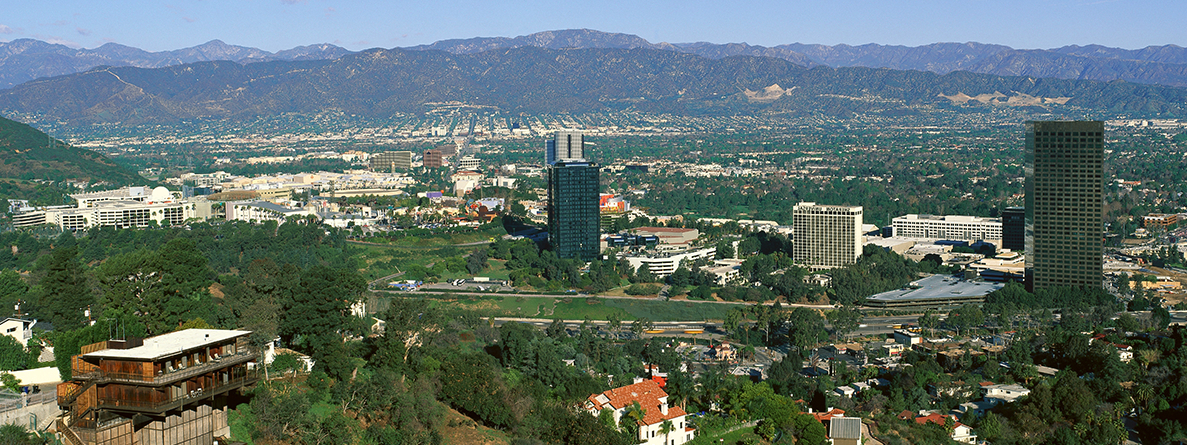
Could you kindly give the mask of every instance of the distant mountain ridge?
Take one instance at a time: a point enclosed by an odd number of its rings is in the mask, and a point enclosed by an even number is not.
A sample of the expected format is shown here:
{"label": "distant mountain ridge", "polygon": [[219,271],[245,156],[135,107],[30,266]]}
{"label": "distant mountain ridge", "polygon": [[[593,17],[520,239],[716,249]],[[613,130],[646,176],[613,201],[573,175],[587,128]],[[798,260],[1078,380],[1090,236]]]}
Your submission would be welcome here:
{"label": "distant mountain ridge", "polygon": [[1159,116],[1187,116],[1187,89],[1129,83],[998,76],[960,72],[939,75],[931,72],[850,67],[804,67],[781,58],[736,56],[714,59],[667,50],[647,49],[550,49],[522,47],[467,54],[401,49],[372,49],[331,60],[273,61],[245,64],[221,61],[196,63],[162,68],[104,67],[73,75],[31,81],[0,93],[0,110],[73,124],[110,123],[166,123],[197,119],[244,119],[286,113],[315,113],[331,110],[371,117],[430,111],[434,103],[458,103],[497,108],[505,112],[552,113],[631,110],[689,115],[725,115],[737,113],[770,113],[851,117],[857,113],[917,113],[930,108],[996,106],[1071,107],[1090,112]]}
{"label": "distant mountain ridge", "polygon": [[[928,71],[946,74],[957,70],[1004,76],[1025,76],[1106,81],[1122,80],[1139,83],[1187,87],[1187,48],[1172,45],[1152,46],[1135,50],[1105,47],[1100,45],[1068,46],[1052,49],[1015,49],[1001,45],[974,43],[938,43],[914,47],[871,44],[854,46],[842,44],[832,46],[795,43],[767,47],[742,43],[653,43],[636,35],[583,29],[545,31],[516,37],[484,37],[445,40],[404,48],[409,51],[438,50],[456,54],[473,54],[499,49],[533,47],[549,49],[642,48],[681,52],[713,59],[735,56],[775,57],[803,66],[862,67]],[[277,60],[333,60],[353,52],[331,44],[315,44],[272,53],[254,48],[232,45],[216,40],[194,47],[170,51],[152,52],[112,43],[93,49],[77,49],[30,39],[20,39],[0,44],[0,90],[34,79],[81,72],[100,66],[128,66],[155,68],[205,61],[227,61],[250,63]]]}
{"label": "distant mountain ridge", "polygon": [[146,68],[156,68],[197,62],[223,60],[247,63],[271,60],[311,60],[336,58],[351,52],[343,48],[328,44],[321,44],[298,47],[274,53],[254,48],[226,44],[218,39],[193,47],[170,51],[152,52],[114,43],[108,43],[93,49],[77,49],[32,39],[19,39],[8,42],[0,42],[0,89],[5,89],[24,82],[35,79],[82,72],[98,66],[130,66]]}

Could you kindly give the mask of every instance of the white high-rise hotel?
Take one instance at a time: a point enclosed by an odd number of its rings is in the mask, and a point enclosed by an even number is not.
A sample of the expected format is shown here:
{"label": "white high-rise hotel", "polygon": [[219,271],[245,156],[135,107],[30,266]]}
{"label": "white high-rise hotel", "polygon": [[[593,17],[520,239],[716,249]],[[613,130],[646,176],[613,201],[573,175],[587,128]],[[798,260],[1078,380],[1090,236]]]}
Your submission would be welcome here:
{"label": "white high-rise hotel", "polygon": [[798,262],[816,270],[840,267],[855,263],[862,252],[861,228],[863,221],[863,208],[859,206],[838,206],[818,205],[813,202],[801,202],[793,207],[794,259]]}

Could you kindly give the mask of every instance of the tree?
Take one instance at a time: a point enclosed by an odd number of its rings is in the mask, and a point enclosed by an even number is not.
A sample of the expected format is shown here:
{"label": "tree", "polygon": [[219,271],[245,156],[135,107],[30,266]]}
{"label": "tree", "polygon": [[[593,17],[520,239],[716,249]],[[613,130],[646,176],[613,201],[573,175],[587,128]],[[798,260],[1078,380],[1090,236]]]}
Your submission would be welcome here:
{"label": "tree", "polygon": [[23,370],[28,368],[29,357],[25,350],[25,347],[12,337],[7,335],[0,335],[0,371],[10,371]]}
{"label": "tree", "polygon": [[825,335],[824,322],[823,318],[816,311],[802,307],[797,307],[790,312],[787,320],[788,330],[788,339],[790,344],[798,350],[801,355],[802,355],[822,340]]}
{"label": "tree", "polygon": [[852,306],[842,306],[841,308],[828,312],[827,316],[828,320],[842,342],[848,334],[857,330],[864,318],[864,313],[857,308]]}
{"label": "tree", "polygon": [[467,258],[466,268],[472,276],[479,273],[487,267],[487,250],[483,249],[475,249]]}
{"label": "tree", "polygon": [[663,441],[668,444],[668,437],[671,432],[675,430],[675,426],[670,419],[666,419],[660,424],[659,432],[664,435],[665,440]]}
{"label": "tree", "polygon": [[[37,311],[43,319],[49,319],[58,330],[69,330],[83,326],[85,321],[84,310],[95,301],[87,284],[86,277],[78,260],[77,247],[73,245],[69,247],[59,247],[54,249],[47,255],[38,260],[36,269],[41,277],[33,293]],[[69,236],[67,231],[62,237]],[[74,240],[71,235],[68,240]]]}

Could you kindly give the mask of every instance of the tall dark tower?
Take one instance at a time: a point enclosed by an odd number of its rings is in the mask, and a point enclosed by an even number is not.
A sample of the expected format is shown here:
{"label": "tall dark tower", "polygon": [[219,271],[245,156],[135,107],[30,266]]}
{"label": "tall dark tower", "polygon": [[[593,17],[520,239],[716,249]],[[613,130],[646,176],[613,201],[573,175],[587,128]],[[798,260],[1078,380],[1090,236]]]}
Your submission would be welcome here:
{"label": "tall dark tower", "polygon": [[1026,181],[1025,234],[1028,287],[1037,289],[1055,286],[1098,287],[1102,284],[1103,228],[1102,208],[1103,202],[1103,121],[1057,121],[1053,122],[1028,122],[1026,128]]}
{"label": "tall dark tower", "polygon": [[1025,252],[1025,228],[1026,212],[1024,207],[1008,207],[1001,213],[1002,229],[1002,247],[1013,252]]}
{"label": "tall dark tower", "polygon": [[576,258],[588,261],[596,259],[600,252],[599,231],[599,165],[583,160],[557,161],[548,168],[548,209],[549,241],[558,257],[565,259]]}

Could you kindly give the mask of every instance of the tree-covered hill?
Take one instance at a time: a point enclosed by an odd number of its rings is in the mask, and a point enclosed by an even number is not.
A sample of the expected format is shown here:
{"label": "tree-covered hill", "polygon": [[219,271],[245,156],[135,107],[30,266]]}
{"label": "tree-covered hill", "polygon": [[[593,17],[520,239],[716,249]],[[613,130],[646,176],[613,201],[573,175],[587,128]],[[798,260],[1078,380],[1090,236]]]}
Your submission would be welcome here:
{"label": "tree-covered hill", "polygon": [[11,199],[26,199],[39,204],[65,204],[65,182],[87,184],[105,183],[115,186],[128,185],[145,182],[137,174],[117,165],[104,155],[88,150],[71,146],[25,124],[0,117],[0,198]]}

